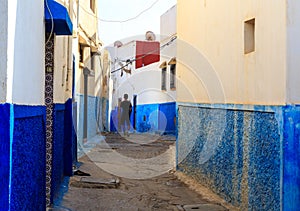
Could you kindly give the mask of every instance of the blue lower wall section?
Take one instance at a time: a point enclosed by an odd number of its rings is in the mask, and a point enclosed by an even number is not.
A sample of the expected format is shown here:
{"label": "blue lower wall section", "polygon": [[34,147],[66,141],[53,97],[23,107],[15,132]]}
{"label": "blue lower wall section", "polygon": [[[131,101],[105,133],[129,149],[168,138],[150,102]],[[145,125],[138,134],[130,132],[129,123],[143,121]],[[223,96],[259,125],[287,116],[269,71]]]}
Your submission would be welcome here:
{"label": "blue lower wall section", "polygon": [[[89,139],[97,135],[97,133],[106,129],[107,129],[107,119],[108,105],[105,109],[101,107],[101,103],[106,102],[104,101],[108,102],[108,100],[104,98],[101,98],[92,96],[88,96],[88,108],[87,127],[88,129],[87,134],[87,138]],[[78,123],[77,132],[78,142],[82,142],[83,138],[83,134],[84,106],[84,99],[83,95],[78,95]],[[106,117],[101,116],[104,113]],[[105,119],[104,121],[102,120]]]}
{"label": "blue lower wall section", "polygon": [[72,99],[69,99],[65,104],[64,126],[65,130],[64,137],[64,174],[67,176],[72,176],[73,174],[73,166],[77,161],[77,136],[75,128],[77,124],[77,119],[75,114],[74,116],[74,112],[76,114],[77,105],[76,102],[72,102]]}
{"label": "blue lower wall section", "polygon": [[11,137],[10,133],[10,129],[11,105],[9,104],[0,104],[0,188],[0,210],[8,210],[9,206],[9,182],[10,162],[10,141]]}
{"label": "blue lower wall section", "polygon": [[59,192],[61,184],[62,184],[64,177],[64,145],[65,137],[64,139],[65,133],[65,105],[63,104],[54,104],[53,119],[53,146],[52,144],[53,149],[52,162],[52,178],[51,189],[52,197],[51,202],[56,197]]}
{"label": "blue lower wall section", "polygon": [[290,210],[300,210],[300,106],[287,106],[284,111],[284,143],[283,147],[284,155],[283,183],[283,193],[284,191],[283,200],[283,210],[289,211]]}
{"label": "blue lower wall section", "polygon": [[[175,119],[176,119],[176,102],[172,102],[168,103],[156,104],[151,104],[137,105],[135,109],[134,107],[130,119],[132,127],[134,120],[136,124],[136,131],[141,133],[148,132],[152,133],[153,132],[158,132],[164,134],[175,134],[176,129],[175,125],[176,125]],[[111,118],[110,131],[117,131],[119,126],[118,113],[117,108],[111,112]],[[133,115],[134,109],[136,112],[136,121],[134,118],[134,113]]]}
{"label": "blue lower wall section", "polygon": [[[0,210],[9,210],[13,211],[26,210],[46,210],[46,145],[45,141],[46,117],[46,106],[28,106],[22,105],[0,104],[0,188]],[[77,153],[77,144],[76,135],[74,127],[74,120],[72,112],[75,106],[71,99],[64,104],[58,104],[54,105],[53,120],[53,152],[52,175],[52,201],[59,191],[65,175],[72,176],[72,164],[78,160],[74,157]]]}
{"label": "blue lower wall section", "polygon": [[159,105],[157,104],[147,104],[143,105],[138,105],[136,109],[136,130],[139,132],[153,132],[158,131],[158,115]]}
{"label": "blue lower wall section", "polygon": [[266,107],[262,106],[248,107],[229,105],[213,106],[190,104],[178,104],[178,113],[177,164],[177,169],[191,176],[217,193],[229,202],[243,210],[280,210],[282,205],[282,210],[298,210],[300,206],[300,196],[299,192],[300,186],[300,163],[299,159],[300,151],[299,143],[300,137],[300,110],[298,106],[276,107]]}
{"label": "blue lower wall section", "polygon": [[10,210],[45,210],[45,176],[46,172],[45,165],[46,160],[45,155],[45,120],[46,110],[44,106],[24,106],[14,105],[14,121],[13,136],[11,158],[11,189]]}
{"label": "blue lower wall section", "polygon": [[74,125],[76,125],[76,117],[74,120],[73,109],[74,111],[73,105],[76,109],[76,103],[74,104],[70,98],[65,104],[54,104],[53,121],[53,146],[52,169],[52,178],[51,201],[55,200],[55,198],[59,196],[61,187],[64,181],[65,176],[72,176],[73,172],[72,168],[74,163],[77,161],[77,138]]}
{"label": "blue lower wall section", "polygon": [[174,134],[175,136],[176,126],[176,104],[175,102],[171,102],[169,103],[159,104],[159,128],[158,126],[159,131],[163,131],[165,133],[170,134]]}

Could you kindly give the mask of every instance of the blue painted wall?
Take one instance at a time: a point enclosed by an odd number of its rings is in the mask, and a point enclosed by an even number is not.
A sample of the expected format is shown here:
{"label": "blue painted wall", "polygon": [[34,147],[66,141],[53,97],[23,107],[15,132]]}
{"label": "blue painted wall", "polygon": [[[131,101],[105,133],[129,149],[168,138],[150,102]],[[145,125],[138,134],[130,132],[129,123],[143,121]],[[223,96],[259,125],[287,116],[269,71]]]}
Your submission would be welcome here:
{"label": "blue painted wall", "polygon": [[45,164],[46,160],[45,155],[45,121],[46,109],[42,106],[24,106],[14,105],[14,122],[11,161],[11,199],[10,210],[45,210],[45,172],[46,174]]}
{"label": "blue painted wall", "polygon": [[104,121],[105,119],[105,122],[102,122],[103,126],[103,130],[106,131],[108,131],[108,127],[109,129],[108,125],[109,111],[109,99],[103,98],[101,98],[102,104],[102,105],[106,105],[106,106],[103,110],[104,113],[105,111],[105,114],[103,118]]}
{"label": "blue painted wall", "polygon": [[299,210],[300,206],[300,106],[287,106],[284,110],[284,140],[283,145],[284,157],[283,182],[283,210],[289,211],[292,210]]}
{"label": "blue painted wall", "polygon": [[[87,137],[88,139],[92,138],[97,135],[98,127],[99,126],[97,121],[99,112],[98,113],[99,108],[98,107],[100,100],[100,98],[98,97],[88,96],[88,119],[87,117],[88,125]],[[78,104],[79,108],[78,119],[77,137],[79,142],[82,142],[83,138],[83,133],[84,107],[84,99],[83,95],[78,95],[79,99]]]}
{"label": "blue painted wall", "polygon": [[51,200],[53,201],[59,195],[61,187],[63,183],[65,176],[72,176],[73,174],[72,168],[77,160],[77,139],[74,124],[74,120],[76,123],[76,119],[73,119],[73,103],[71,98],[64,104],[54,104],[53,121],[53,140],[52,175],[52,190]]}
{"label": "blue painted wall", "polygon": [[[176,102],[171,102],[169,103],[155,104],[151,104],[137,105],[135,109],[136,109],[136,131],[141,133],[148,132],[158,132],[164,134],[174,134],[175,136],[176,126],[175,128],[176,123],[175,119],[176,119]],[[117,132],[118,124],[118,113],[117,108],[111,112],[110,131]],[[130,118],[131,125],[133,125],[134,118],[133,111]]]}
{"label": "blue painted wall", "polygon": [[73,166],[77,161],[77,137],[76,133],[75,128],[77,124],[77,119],[73,117],[77,115],[73,115],[73,111],[77,109],[76,103],[73,103],[71,98],[65,104],[64,129],[65,127],[64,142],[64,152],[63,150],[64,156],[64,174],[67,176],[72,176],[73,174]]}
{"label": "blue painted wall", "polygon": [[65,118],[65,105],[63,104],[54,104],[53,121],[53,145],[52,166],[52,173],[51,194],[52,192],[51,198],[52,196],[51,201],[56,197],[59,192],[59,190],[64,178],[64,149],[65,125],[65,121],[64,116]]}
{"label": "blue painted wall", "polygon": [[146,104],[144,105],[138,105],[136,108],[136,130],[139,132],[154,132],[158,131],[158,116],[159,104]]}
{"label": "blue painted wall", "polygon": [[115,109],[111,111],[110,118],[110,131],[112,132],[116,132],[118,129],[118,113],[117,109]]}
{"label": "blue painted wall", "polygon": [[[45,188],[46,168],[45,134],[46,110],[45,106],[29,106],[4,104],[0,106],[0,182],[1,186],[0,203],[0,210],[45,210],[46,204],[46,192]],[[54,126],[53,161],[52,166],[53,170],[52,179],[52,188],[53,192],[52,199],[59,190],[63,181],[64,175],[72,174],[72,164],[75,160],[73,156],[77,151],[75,145],[77,146],[75,129],[72,126],[72,101],[68,100],[65,105],[54,105]]]}
{"label": "blue painted wall", "polygon": [[223,108],[214,108],[196,105],[178,105],[178,127],[177,150],[177,169],[193,177],[217,193],[230,203],[239,207],[243,210],[280,210],[281,198],[281,188],[280,184],[281,178],[282,146],[281,131],[282,124],[278,114],[281,109],[266,111],[265,107],[258,110],[243,110],[234,108],[232,105],[224,105]]}
{"label": "blue painted wall", "polygon": [[171,102],[169,103],[159,104],[159,112],[160,110],[159,117],[159,131],[162,131],[163,133],[170,134],[175,134],[176,128],[176,104],[175,102]]}
{"label": "blue painted wall", "polygon": [[8,210],[9,204],[9,183],[10,161],[10,137],[11,139],[10,130],[10,120],[11,114],[10,110],[11,106],[10,104],[0,104],[0,188],[0,210]]}

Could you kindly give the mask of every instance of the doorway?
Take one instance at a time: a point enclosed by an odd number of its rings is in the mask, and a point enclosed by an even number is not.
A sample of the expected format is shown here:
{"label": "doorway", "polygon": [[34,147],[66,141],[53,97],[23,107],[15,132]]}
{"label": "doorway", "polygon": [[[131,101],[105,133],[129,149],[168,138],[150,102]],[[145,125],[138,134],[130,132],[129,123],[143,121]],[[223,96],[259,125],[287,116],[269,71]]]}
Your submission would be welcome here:
{"label": "doorway", "polygon": [[133,95],[133,129],[136,130],[136,122],[137,108],[137,95]]}

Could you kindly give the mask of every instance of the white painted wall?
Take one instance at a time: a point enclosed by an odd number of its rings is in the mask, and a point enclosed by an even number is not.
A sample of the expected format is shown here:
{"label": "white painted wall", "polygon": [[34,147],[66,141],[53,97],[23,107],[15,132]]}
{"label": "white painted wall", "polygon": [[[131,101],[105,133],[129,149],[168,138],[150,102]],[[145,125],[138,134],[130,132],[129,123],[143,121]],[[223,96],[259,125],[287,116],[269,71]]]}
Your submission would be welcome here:
{"label": "white painted wall", "polygon": [[44,59],[45,55],[44,50],[45,36],[44,21],[44,5],[43,1],[36,2],[33,5],[30,1],[17,0],[15,1],[8,1],[8,65],[7,69],[8,73],[7,78],[7,102],[11,102],[17,104],[40,105],[44,105],[44,82],[45,78],[44,67]]}
{"label": "white painted wall", "polygon": [[72,37],[68,36],[56,36],[56,40],[55,53],[54,68],[55,66],[54,79],[54,102],[57,103],[63,103],[68,99],[72,97],[72,86],[73,70],[73,66]]}
{"label": "white painted wall", "polygon": [[6,102],[7,88],[7,55],[8,35],[8,0],[0,0],[0,6],[1,4],[0,11],[0,35],[1,39],[0,46],[1,51],[0,52],[0,103],[2,103]]}
{"label": "white painted wall", "polygon": [[[112,74],[112,78],[114,85],[112,96],[112,108],[114,109],[118,104],[118,98],[122,98],[125,93],[129,94],[129,99],[132,101],[133,95],[137,95],[137,105],[150,104],[154,104],[170,102],[174,102],[176,99],[176,91],[169,90],[169,73],[167,76],[167,91],[161,91],[161,70],[159,67],[162,61],[161,61],[136,69],[135,68],[135,62],[132,63],[132,74],[124,73],[122,77],[120,75],[121,71],[120,70]],[[112,66],[112,72],[119,69],[120,67],[118,63],[120,61],[125,61],[128,59],[134,59],[136,54],[135,52],[136,48],[136,41],[132,41],[119,48],[115,48],[115,50],[110,50],[110,52],[114,52],[115,58],[112,58],[112,61],[115,61]],[[171,58],[164,57],[168,62]],[[171,57],[174,57],[175,51]]]}
{"label": "white painted wall", "polygon": [[89,36],[94,41],[97,43],[99,43],[98,32],[97,34],[98,24],[97,14],[98,12],[98,1],[96,0],[94,0],[96,5],[95,6],[95,12],[92,11],[90,7],[90,0],[80,0],[79,3],[80,4],[79,11],[79,30],[80,34],[84,34]]}
{"label": "white painted wall", "polygon": [[[249,104],[278,105],[285,104],[286,94],[286,9],[286,0],[281,0],[277,1],[271,0],[230,0],[226,1],[212,0],[202,0],[190,2],[182,0],[178,0],[177,5],[177,30],[178,38],[177,40],[178,76],[181,82],[178,85],[177,93],[179,101],[186,102],[209,103],[226,103]],[[256,17],[255,35],[256,43],[255,48],[255,52],[244,55],[244,21],[251,19]]]}
{"label": "white painted wall", "polygon": [[65,103],[68,97],[71,97],[71,91],[69,85],[69,81],[66,79],[71,80],[72,68],[68,62],[68,60],[73,58],[68,58],[72,55],[71,54],[69,55],[68,47],[69,45],[67,36],[55,36],[54,61],[54,103]]}
{"label": "white painted wall", "polygon": [[300,52],[300,40],[299,42],[300,34],[300,1],[287,0],[287,23],[286,21],[287,28],[287,70],[288,74],[287,83],[287,104],[300,104],[300,58],[299,60]]}
{"label": "white painted wall", "polygon": [[160,35],[165,36],[170,36],[176,34],[177,30],[176,27],[177,27],[176,23],[177,13],[177,6],[175,5],[172,7],[167,11],[165,13],[161,15],[160,20]]}
{"label": "white painted wall", "polygon": [[[167,65],[166,85],[167,89],[166,91],[161,91],[162,77],[162,73],[159,67],[161,63],[166,62],[168,63],[173,57],[176,57],[176,40],[167,46],[161,49],[160,55],[161,55],[160,61],[134,70],[135,62],[133,62],[132,67],[133,67],[131,75],[124,72],[123,77],[120,77],[120,70],[112,74],[113,87],[111,108],[113,109],[118,106],[118,99],[123,97],[126,92],[129,96],[129,100],[132,100],[133,95],[137,95],[137,105],[163,103],[176,101],[176,90],[170,90],[170,66]],[[136,55],[136,41],[130,41],[119,48],[111,47],[107,47],[113,62],[112,67],[112,72],[121,68],[118,64],[119,61],[123,61],[124,65],[127,59],[134,59]],[[164,13],[161,17],[161,29],[160,36],[161,42],[161,46],[169,42],[171,38],[176,32],[176,5]]]}

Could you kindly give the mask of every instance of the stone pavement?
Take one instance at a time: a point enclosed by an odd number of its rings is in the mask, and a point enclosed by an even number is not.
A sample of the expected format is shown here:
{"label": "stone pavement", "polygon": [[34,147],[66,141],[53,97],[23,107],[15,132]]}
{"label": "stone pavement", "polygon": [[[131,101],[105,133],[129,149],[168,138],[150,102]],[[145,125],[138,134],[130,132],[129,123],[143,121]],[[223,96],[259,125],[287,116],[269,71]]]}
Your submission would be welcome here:
{"label": "stone pavement", "polygon": [[196,210],[207,211],[223,211],[232,209],[226,203],[208,191],[202,191],[205,189],[193,190],[186,184],[196,187],[193,183],[185,183],[185,176],[181,176],[174,172],[175,160],[175,138],[171,136],[132,134],[128,137],[123,137],[117,134],[106,134],[105,140],[99,136],[100,141],[93,148],[86,146],[86,155],[79,159],[82,164],[79,170],[92,176],[75,176],[71,177],[68,191],[65,195],[60,205],[52,210],[93,211],[144,211],[157,210],[165,211],[169,210],[186,211]]}

